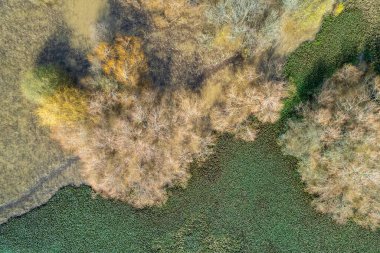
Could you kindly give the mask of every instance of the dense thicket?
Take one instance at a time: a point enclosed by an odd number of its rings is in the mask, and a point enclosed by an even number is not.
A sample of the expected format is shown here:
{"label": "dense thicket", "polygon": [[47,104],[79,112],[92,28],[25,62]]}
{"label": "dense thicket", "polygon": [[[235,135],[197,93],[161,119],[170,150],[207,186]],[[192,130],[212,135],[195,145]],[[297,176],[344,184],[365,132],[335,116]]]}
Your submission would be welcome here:
{"label": "dense thicket", "polygon": [[[89,114],[86,120],[73,125],[68,125],[67,120],[63,120],[61,125],[53,127],[53,135],[68,149],[72,150],[81,157],[83,165],[83,175],[87,182],[97,191],[108,197],[116,198],[130,203],[137,208],[165,203],[167,198],[166,187],[185,186],[190,177],[189,165],[195,158],[198,162],[205,159],[210,152],[218,132],[230,132],[245,140],[254,140],[256,135],[255,125],[246,119],[251,115],[256,115],[261,122],[273,122],[278,118],[282,105],[281,100],[286,94],[284,82],[266,82],[259,78],[252,66],[234,68],[228,64],[225,68],[209,78],[198,92],[184,86],[162,91],[146,79],[139,79],[135,86],[128,85],[130,79],[127,74],[114,89],[97,91],[91,94],[88,109]],[[83,84],[92,87],[92,83],[99,83],[96,79],[86,78]],[[125,52],[130,59],[134,59],[132,54]],[[143,77],[147,74],[139,72]],[[110,72],[111,79],[114,72]]]}
{"label": "dense thicket", "polygon": [[221,0],[217,1],[157,0],[117,0],[119,8],[139,12],[141,20],[136,20],[126,14],[130,20],[129,34],[112,36],[104,29],[99,29],[97,38],[105,38],[108,42],[101,42],[88,57],[92,65],[89,75],[82,79],[76,89],[72,84],[56,90],[45,99],[36,112],[42,124],[50,126],[54,136],[66,149],[71,150],[80,157],[83,165],[82,173],[87,183],[104,196],[119,199],[130,203],[136,207],[159,205],[167,200],[167,187],[185,186],[190,177],[189,166],[194,160],[199,162],[205,159],[210,152],[218,134],[228,132],[243,140],[252,141],[256,138],[258,122],[273,123],[279,118],[283,105],[282,101],[287,95],[287,86],[281,75],[283,56],[304,40],[312,38],[318,28],[324,14],[332,9],[334,1],[311,0],[306,3],[299,1],[239,1]]}
{"label": "dense thicket", "polygon": [[380,226],[380,149],[379,145],[380,139],[380,106],[378,98],[379,86],[379,78],[370,72],[366,73],[351,65],[347,65],[336,73],[333,77],[324,83],[321,92],[315,99],[314,103],[305,104],[300,108],[303,119],[290,121],[288,130],[282,137],[280,142],[284,148],[284,152],[300,159],[299,171],[307,186],[307,191],[314,196],[313,204],[319,212],[332,214],[333,218],[342,223],[352,219],[361,225],[375,229]]}

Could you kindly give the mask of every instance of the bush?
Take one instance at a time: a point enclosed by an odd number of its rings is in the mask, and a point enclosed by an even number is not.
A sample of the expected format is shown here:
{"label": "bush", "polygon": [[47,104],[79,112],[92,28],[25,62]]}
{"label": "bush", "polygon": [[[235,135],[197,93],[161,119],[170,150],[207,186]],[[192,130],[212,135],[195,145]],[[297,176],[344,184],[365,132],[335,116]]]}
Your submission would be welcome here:
{"label": "bush", "polygon": [[52,95],[58,88],[66,85],[70,83],[70,80],[66,74],[58,68],[52,65],[46,66],[38,67],[30,71],[25,73],[21,82],[21,89],[24,96],[30,101],[38,104],[42,102],[44,98]]}
{"label": "bush", "polygon": [[144,82],[143,78],[145,77],[147,70],[147,64],[144,53],[142,49],[141,41],[138,37],[128,36],[123,37],[119,36],[116,39],[114,44],[100,43],[89,57],[90,62],[94,65],[99,65],[105,75],[112,77],[117,81],[131,87],[136,86]]}
{"label": "bush", "polygon": [[210,6],[206,12],[209,22],[220,29],[226,26],[231,28],[231,37],[236,39],[243,40],[244,47],[246,48],[249,55],[254,55],[254,53],[270,47],[277,37],[276,32],[281,6],[273,1],[253,0],[242,0],[238,1],[230,0],[220,0]]}
{"label": "bush", "polygon": [[82,92],[75,88],[63,87],[58,90],[52,95],[43,99],[43,101],[39,107],[36,112],[39,117],[41,124],[43,125],[52,127],[60,125],[69,125],[76,122],[81,121],[88,119],[87,109],[88,111],[87,98]]}
{"label": "bush", "polygon": [[330,79],[324,83],[320,95],[316,97],[316,104],[304,104],[301,108],[302,119],[289,121],[289,130],[281,137],[280,142],[285,153],[300,158],[299,171],[307,186],[306,190],[314,196],[313,204],[318,211],[331,214],[338,222],[343,223],[350,219],[363,226],[375,229],[380,226],[380,148],[378,144],[380,140],[380,105],[371,95],[371,90],[376,89],[378,78],[374,78],[370,73],[366,76],[354,66],[346,66],[338,72]]}
{"label": "bush", "polygon": [[[79,123],[72,127],[55,125],[55,122],[66,120],[52,118],[53,137],[60,141],[65,148],[73,151],[81,158],[83,165],[82,174],[88,184],[97,192],[106,197],[119,199],[139,208],[163,204],[167,199],[167,188],[176,186],[185,187],[190,177],[189,166],[195,160],[201,163],[209,155],[216,139],[216,132],[229,132],[244,140],[254,141],[257,131],[257,125],[246,119],[255,114],[261,122],[274,122],[279,116],[282,106],[282,100],[287,93],[283,82],[265,82],[257,73],[253,65],[236,68],[231,64],[227,65],[212,75],[197,92],[183,86],[158,89],[151,85],[144,87],[132,86],[128,89],[118,88],[96,90],[91,97],[87,118],[100,119],[90,124]],[[89,77],[91,84],[99,79]],[[49,119],[52,111],[49,106],[48,114]]]}
{"label": "bush", "polygon": [[246,50],[247,56],[257,57],[257,54],[276,46],[278,53],[285,55],[289,53],[299,46],[304,41],[313,39],[319,28],[325,14],[330,12],[333,8],[334,0],[322,0],[296,1],[292,0],[282,1],[242,0],[238,1],[230,0],[217,0],[207,8],[206,15],[211,24],[218,27],[219,29],[226,26],[231,28],[231,37],[243,41],[243,48]]}
{"label": "bush", "polygon": [[[208,24],[202,15],[206,5],[173,0],[169,2],[144,0],[142,1],[125,1],[147,11],[153,20],[154,31],[144,37],[144,51],[141,39],[129,36],[118,36],[113,43],[100,43],[88,57],[95,71],[81,81],[83,86],[92,92],[88,106],[85,97],[77,90],[61,90],[45,100],[38,111],[42,123],[51,127],[55,139],[59,140],[64,148],[71,150],[80,157],[83,165],[82,174],[88,184],[97,192],[106,197],[118,199],[129,203],[138,208],[163,204],[167,199],[167,188],[176,186],[185,187],[190,177],[189,166],[194,161],[202,162],[210,153],[218,134],[228,132],[243,140],[252,141],[256,138],[258,126],[248,118],[253,115],[261,122],[273,122],[278,119],[282,108],[282,99],[288,94],[284,82],[268,80],[258,72],[255,64],[244,60],[237,52],[241,46],[241,40],[231,37],[233,27],[225,26],[211,28],[213,35],[208,44],[201,39]],[[154,67],[158,67],[169,76],[168,83],[158,86],[151,85],[155,80]],[[196,85],[190,87],[182,80],[190,78]],[[160,57],[164,57],[169,54],[168,66]],[[149,71],[145,53],[150,57]],[[152,74],[151,78],[147,78],[146,74]],[[116,85],[112,80],[116,81],[121,85]],[[158,17],[163,17],[158,24]],[[157,58],[156,62],[150,58]]]}

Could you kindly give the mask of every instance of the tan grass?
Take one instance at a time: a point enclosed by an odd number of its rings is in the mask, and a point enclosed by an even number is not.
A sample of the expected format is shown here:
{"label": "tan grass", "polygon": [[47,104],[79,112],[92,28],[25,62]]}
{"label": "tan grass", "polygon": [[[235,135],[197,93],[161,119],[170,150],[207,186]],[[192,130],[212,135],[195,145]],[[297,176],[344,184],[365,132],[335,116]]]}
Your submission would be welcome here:
{"label": "tan grass", "polygon": [[[51,140],[48,129],[40,127],[34,114],[35,106],[23,98],[20,87],[22,80],[22,73],[35,67],[35,61],[42,50],[53,34],[57,32],[63,24],[60,13],[46,5],[36,6],[27,1],[21,0],[5,0],[1,2],[0,15],[0,54],[3,65],[0,69],[0,123],[0,205],[2,206],[17,200],[30,191],[41,178],[49,174],[61,165],[67,155],[61,149],[58,144]],[[63,176],[59,176],[52,179],[27,200],[16,207],[10,207],[0,212],[0,224],[8,218],[13,215],[19,215],[33,208],[46,202],[60,187],[80,180],[76,173],[70,173]]]}

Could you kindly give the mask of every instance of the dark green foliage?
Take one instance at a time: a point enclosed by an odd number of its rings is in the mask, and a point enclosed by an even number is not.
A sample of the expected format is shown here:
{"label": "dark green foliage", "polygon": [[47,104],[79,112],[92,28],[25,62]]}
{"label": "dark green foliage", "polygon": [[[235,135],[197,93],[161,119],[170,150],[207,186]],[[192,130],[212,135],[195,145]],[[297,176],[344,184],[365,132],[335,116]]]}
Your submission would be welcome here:
{"label": "dark green foliage", "polygon": [[45,66],[38,67],[32,70],[25,73],[21,82],[21,89],[23,94],[26,98],[32,102],[37,103],[41,103],[44,98],[53,95],[57,88],[70,84],[70,79],[63,71],[53,65],[49,65]]}
{"label": "dark green foliage", "polygon": [[285,69],[285,74],[288,78],[296,87],[296,92],[294,96],[287,100],[282,114],[283,118],[288,117],[296,105],[303,101],[307,100],[315,91],[322,84],[323,80],[329,77],[339,68],[344,64],[355,62],[359,53],[362,49],[366,38],[365,23],[361,12],[357,10],[349,10],[336,17],[332,16],[326,17],[323,23],[320,31],[317,35],[315,40],[303,44],[294,52],[288,57]]}
{"label": "dark green foliage", "polygon": [[376,72],[380,74],[380,33],[379,35],[373,38],[369,39],[366,45],[365,53],[364,54],[365,60],[373,63],[374,69]]}

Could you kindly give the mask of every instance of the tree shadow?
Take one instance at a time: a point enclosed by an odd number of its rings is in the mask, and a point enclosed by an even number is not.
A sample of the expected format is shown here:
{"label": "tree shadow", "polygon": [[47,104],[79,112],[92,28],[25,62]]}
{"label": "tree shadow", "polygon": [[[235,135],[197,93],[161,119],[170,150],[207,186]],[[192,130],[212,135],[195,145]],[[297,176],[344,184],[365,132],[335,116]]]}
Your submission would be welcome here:
{"label": "tree shadow", "polygon": [[137,5],[133,4],[123,3],[122,1],[114,0],[109,0],[109,9],[107,14],[102,17],[97,25],[98,39],[110,43],[119,35],[136,36],[143,40],[143,45],[147,60],[149,69],[149,74],[155,86],[160,87],[165,86],[171,82],[171,71],[172,54],[168,52],[167,48],[163,48],[146,39],[147,35],[151,34],[153,30],[153,26],[148,13]]}
{"label": "tree shadow", "polygon": [[148,42],[144,43],[144,50],[147,58],[147,62],[150,76],[154,86],[159,87],[165,87],[172,83],[172,72],[173,54],[166,49],[155,45]]}
{"label": "tree shadow", "polygon": [[97,31],[101,41],[112,42],[117,35],[121,35],[126,34],[141,37],[147,32],[151,29],[148,14],[141,9],[138,8],[132,4],[122,3],[122,1],[114,0],[108,0],[108,12],[99,19],[97,26]]}
{"label": "tree shadow", "polygon": [[267,50],[263,53],[258,61],[257,66],[257,71],[263,76],[265,80],[268,80],[279,81],[284,79],[283,75],[283,71],[282,67],[285,60],[284,57],[283,57],[276,53],[276,49],[275,47],[271,47],[271,48]]}
{"label": "tree shadow", "polygon": [[43,48],[38,56],[36,61],[37,65],[52,65],[56,66],[65,71],[76,81],[80,78],[84,76],[88,73],[90,65],[85,54],[82,51],[72,48],[70,44],[70,38],[71,32],[67,27],[63,27],[57,32],[51,36],[45,44]]}
{"label": "tree shadow", "polygon": [[318,62],[318,63],[314,65],[312,70],[306,77],[298,88],[297,91],[301,101],[306,101],[312,98],[312,97],[318,89],[322,84],[325,78],[326,78],[330,75],[327,74],[329,67],[325,62],[321,61]]}
{"label": "tree shadow", "polygon": [[340,58],[333,62],[328,63],[323,59],[321,58],[316,62],[311,70],[299,84],[297,88],[297,91],[302,102],[310,99],[314,94],[318,94],[318,89],[320,89],[326,79],[330,78],[335,72],[345,64],[355,64],[359,62],[360,55],[358,50],[347,45],[342,45],[342,53],[340,56]]}
{"label": "tree shadow", "polygon": [[380,74],[380,34],[376,36],[367,40],[366,42],[364,54],[364,59],[369,62],[372,62],[374,67],[374,70],[378,73]]}

